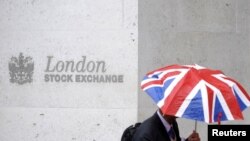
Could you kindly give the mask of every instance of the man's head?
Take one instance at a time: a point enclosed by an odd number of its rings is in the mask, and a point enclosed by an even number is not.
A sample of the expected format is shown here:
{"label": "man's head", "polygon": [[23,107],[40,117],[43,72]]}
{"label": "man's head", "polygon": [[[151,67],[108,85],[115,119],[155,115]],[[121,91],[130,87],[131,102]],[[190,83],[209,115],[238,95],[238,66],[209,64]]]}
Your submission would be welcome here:
{"label": "man's head", "polygon": [[164,119],[167,120],[168,123],[173,124],[175,121],[176,123],[176,117],[171,115],[163,115]]}
{"label": "man's head", "polygon": [[166,121],[170,124],[174,123],[175,121],[176,123],[176,118],[178,117],[175,116],[163,114],[161,110],[159,110],[162,115]]}

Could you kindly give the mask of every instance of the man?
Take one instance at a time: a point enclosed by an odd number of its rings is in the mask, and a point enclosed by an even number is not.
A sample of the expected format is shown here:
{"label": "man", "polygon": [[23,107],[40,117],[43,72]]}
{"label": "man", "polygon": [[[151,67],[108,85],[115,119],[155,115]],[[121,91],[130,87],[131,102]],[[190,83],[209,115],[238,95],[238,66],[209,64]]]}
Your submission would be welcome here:
{"label": "man", "polygon": [[167,115],[163,115],[161,111],[160,112],[160,108],[154,115],[143,122],[137,130],[132,140],[133,141],[200,141],[199,135],[197,132],[193,131],[189,137],[185,139],[180,137],[179,132],[178,125],[176,121],[176,117],[174,116]]}

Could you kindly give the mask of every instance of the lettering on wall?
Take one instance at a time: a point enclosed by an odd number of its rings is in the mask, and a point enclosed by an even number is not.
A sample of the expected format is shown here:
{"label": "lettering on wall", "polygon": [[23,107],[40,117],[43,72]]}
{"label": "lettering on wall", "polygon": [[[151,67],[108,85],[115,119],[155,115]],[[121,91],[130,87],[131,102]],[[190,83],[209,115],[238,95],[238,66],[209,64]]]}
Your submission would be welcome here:
{"label": "lettering on wall", "polygon": [[59,60],[55,58],[52,56],[47,56],[47,64],[44,72],[45,72],[44,78],[45,82],[68,82],[89,83],[123,83],[124,79],[124,76],[119,74],[108,74],[107,66],[105,61],[101,60],[102,61],[98,60],[97,61],[93,60],[89,60],[86,56],[82,56],[79,60]]}
{"label": "lettering on wall", "polygon": [[[124,83],[124,75],[120,74],[114,74],[108,73],[108,69],[107,64],[104,60],[91,60],[86,57],[88,56],[82,56],[77,60],[68,59],[64,60],[60,60],[53,56],[47,56],[44,61],[46,68],[40,71],[44,71],[44,80],[40,80],[42,81],[55,83],[62,82],[91,83]],[[21,85],[27,83],[33,82],[34,65],[35,65],[33,60],[31,56],[25,57],[21,52],[18,57],[11,56],[8,66],[9,66],[9,73],[10,79],[8,80],[12,83],[16,83]]]}

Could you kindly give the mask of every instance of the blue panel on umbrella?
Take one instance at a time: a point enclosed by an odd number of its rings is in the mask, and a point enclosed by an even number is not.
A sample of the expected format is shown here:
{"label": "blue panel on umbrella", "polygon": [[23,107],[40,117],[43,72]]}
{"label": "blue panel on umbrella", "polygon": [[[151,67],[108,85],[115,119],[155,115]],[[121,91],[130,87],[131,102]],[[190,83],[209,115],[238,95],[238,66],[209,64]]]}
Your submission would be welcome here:
{"label": "blue panel on umbrella", "polygon": [[184,117],[190,119],[195,119],[200,121],[204,121],[204,117],[203,106],[202,102],[201,91],[199,90],[195,96],[191,101],[190,103],[186,109],[182,117]]}
{"label": "blue panel on umbrella", "polygon": [[219,116],[221,116],[220,119],[221,121],[226,120],[227,120],[227,116],[226,118],[225,113],[219,100],[217,96],[216,95],[215,103],[214,114],[214,118],[213,116],[214,121],[218,121]]}
{"label": "blue panel on umbrella", "polygon": [[237,92],[234,90],[234,92],[236,96],[236,98],[241,110],[242,111],[247,108],[247,105],[244,104],[242,100],[239,96]]}
{"label": "blue panel on umbrella", "polygon": [[164,98],[164,93],[167,88],[172,82],[174,79],[174,78],[167,80],[164,84],[163,86],[155,86],[150,88],[146,90],[146,92],[154,101],[154,102],[158,103],[160,100]]}
{"label": "blue panel on umbrella", "polygon": [[160,78],[157,76],[161,73],[157,74],[156,74],[151,77],[154,78],[158,78],[156,79]]}

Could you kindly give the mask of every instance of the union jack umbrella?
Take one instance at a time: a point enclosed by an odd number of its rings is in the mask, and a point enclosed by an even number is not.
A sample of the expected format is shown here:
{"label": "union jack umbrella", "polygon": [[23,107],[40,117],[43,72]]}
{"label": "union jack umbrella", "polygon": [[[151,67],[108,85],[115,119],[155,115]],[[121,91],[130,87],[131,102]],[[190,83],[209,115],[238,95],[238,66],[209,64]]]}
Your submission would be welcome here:
{"label": "union jack umbrella", "polygon": [[242,111],[250,106],[250,97],[246,91],[238,82],[227,76],[225,76],[223,72],[219,70],[214,70],[197,65],[171,65],[153,71],[148,73],[144,78],[141,83],[141,87],[154,101],[164,114],[179,117],[201,121],[208,123],[218,122],[222,121],[231,120],[243,120],[243,116]]}

